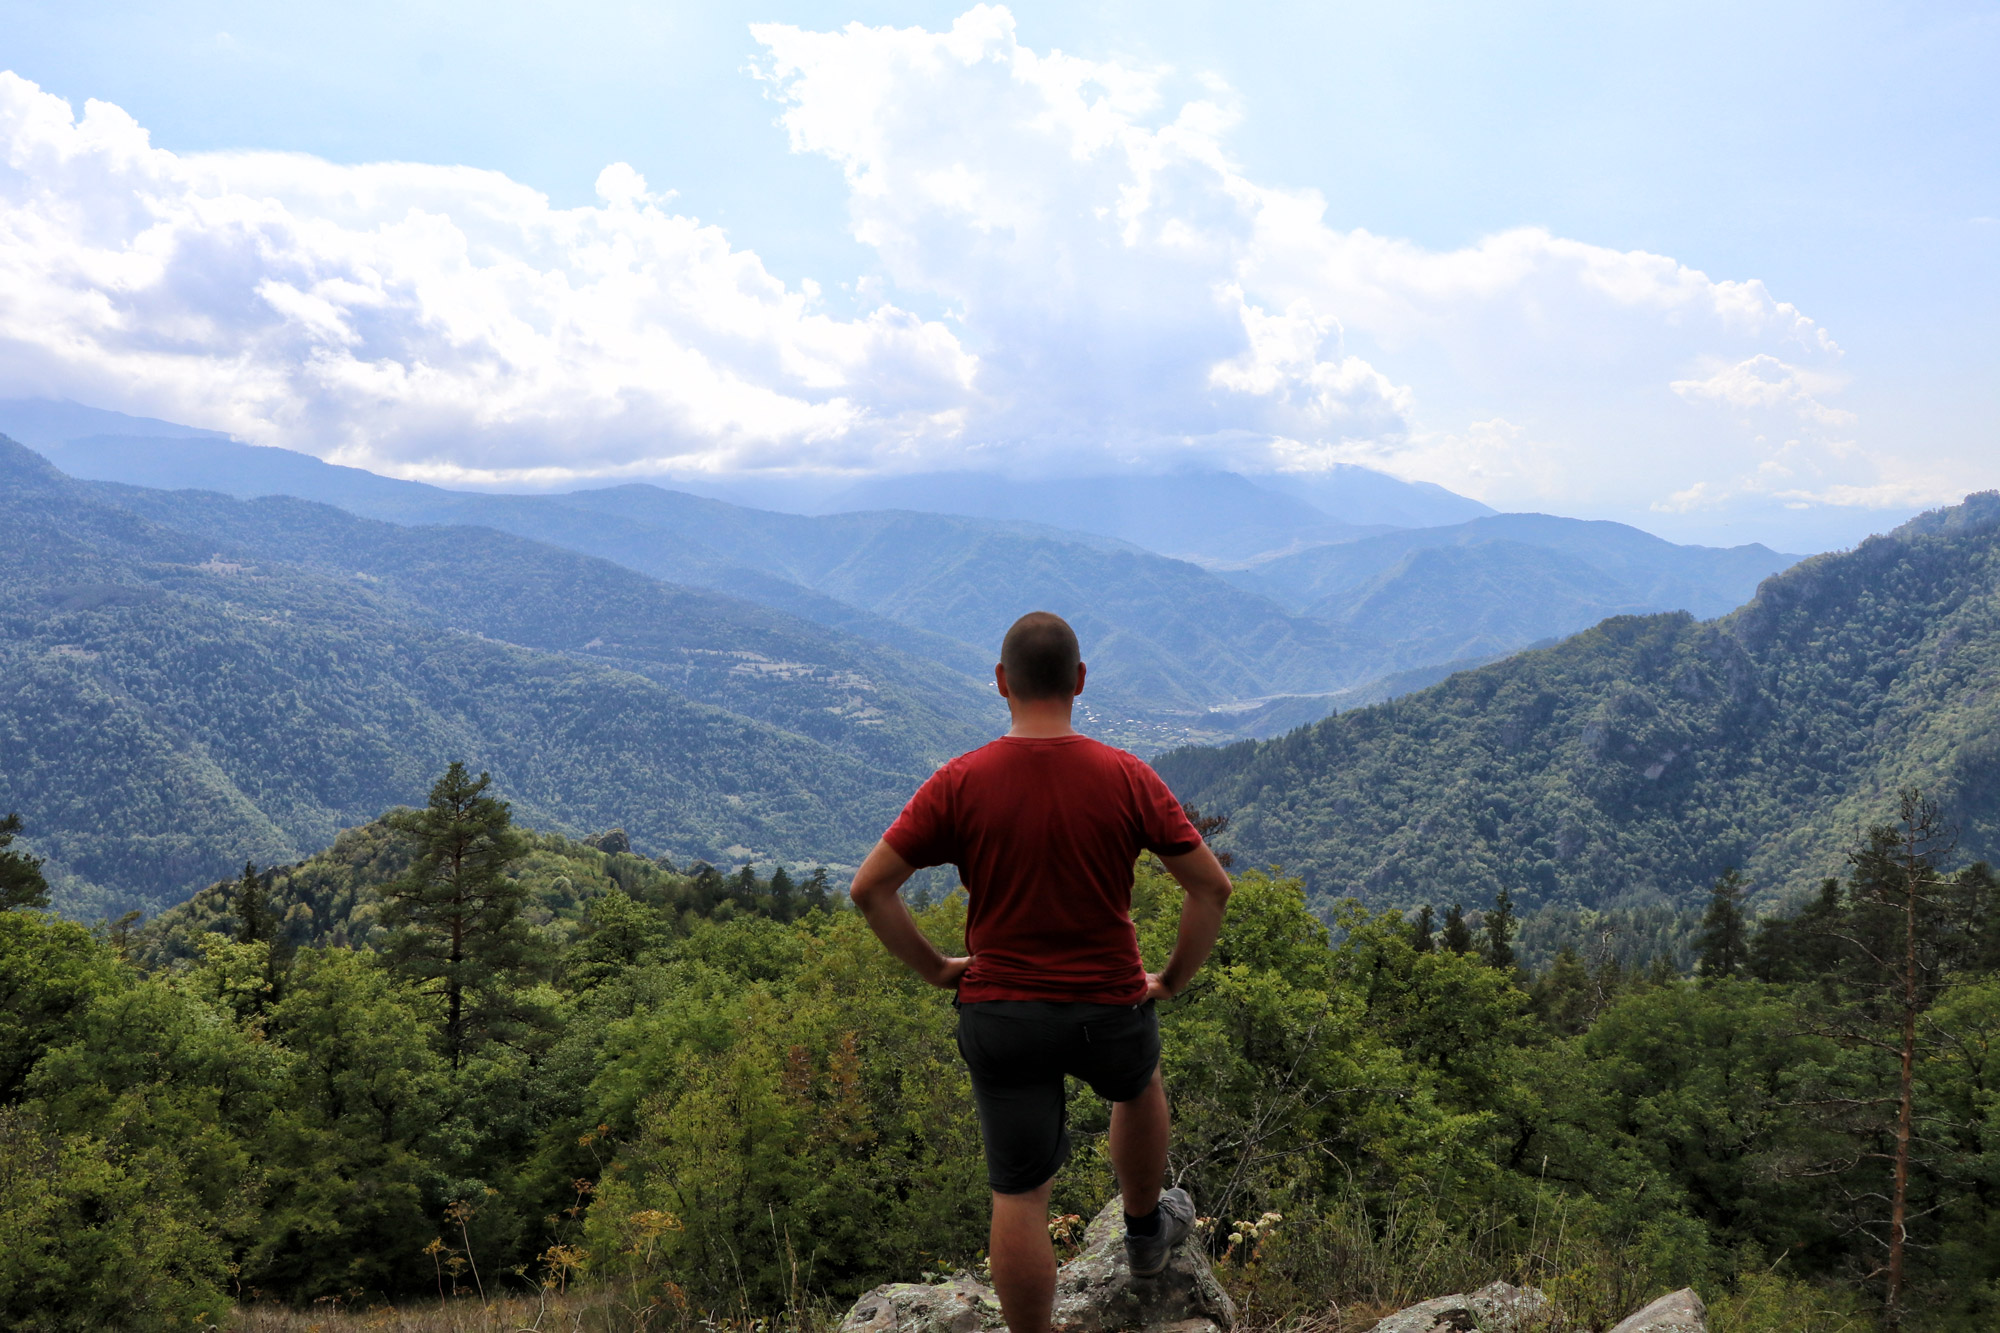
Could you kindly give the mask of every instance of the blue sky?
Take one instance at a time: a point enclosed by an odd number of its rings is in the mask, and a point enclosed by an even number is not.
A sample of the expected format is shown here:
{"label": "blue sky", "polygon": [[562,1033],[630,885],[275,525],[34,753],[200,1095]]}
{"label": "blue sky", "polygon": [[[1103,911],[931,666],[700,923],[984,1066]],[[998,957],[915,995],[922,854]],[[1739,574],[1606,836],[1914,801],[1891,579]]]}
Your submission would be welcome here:
{"label": "blue sky", "polygon": [[[1027,472],[1218,463],[1251,471],[1363,461],[1508,506],[1624,519],[1681,538],[1831,545],[1966,489],[2000,484],[2000,114],[2000,6],[1017,4],[948,33],[970,5],[0,4],[0,66],[84,116],[88,98],[114,104],[175,164],[69,173],[79,157],[15,87],[13,203],[39,225],[156,193],[160,169],[198,202],[175,212],[175,259],[144,301],[108,257],[159,231],[157,216],[55,274],[0,260],[0,341],[19,323],[0,387],[169,416],[408,475],[490,482],[793,469],[847,471],[978,465]],[[689,267],[685,291],[625,299],[635,268],[586,301],[570,299],[602,265],[574,247]],[[34,336],[61,302],[94,283],[130,307],[121,335]],[[520,259],[538,277],[469,292],[415,216],[451,222],[476,266]],[[546,197],[549,216],[488,180],[328,173],[382,161],[480,168]],[[189,333],[134,349],[129,325],[146,311]],[[924,30],[933,41],[825,37],[849,24]],[[284,232],[247,248],[216,239],[247,226]],[[648,368],[696,391],[655,395]],[[1142,220],[1106,221],[1146,189]],[[617,202],[656,221],[620,231]],[[561,219],[596,210],[585,242]],[[244,269],[291,244],[268,273]]]}

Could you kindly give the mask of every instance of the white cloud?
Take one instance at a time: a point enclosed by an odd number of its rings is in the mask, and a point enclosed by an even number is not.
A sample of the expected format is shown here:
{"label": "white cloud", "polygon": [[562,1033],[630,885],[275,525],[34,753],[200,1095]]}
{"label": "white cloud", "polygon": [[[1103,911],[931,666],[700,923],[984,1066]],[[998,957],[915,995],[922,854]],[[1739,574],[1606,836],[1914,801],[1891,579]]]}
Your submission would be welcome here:
{"label": "white cloud", "polygon": [[884,440],[949,437],[958,429],[976,364],[946,327],[885,304],[853,320],[828,317],[811,288],[789,289],[718,231],[670,211],[629,165],[605,169],[597,208],[553,209],[544,196],[490,172],[408,164],[345,167],[285,154],[178,155],[152,147],[144,130],[116,107],[92,101],[78,120],[66,104],[9,73],[0,77],[0,391],[63,395],[211,426],[349,461],[439,478],[557,476],[674,466],[728,471],[774,465],[867,466]]}
{"label": "white cloud", "polygon": [[[860,26],[819,33],[775,23],[754,28],[793,149],[828,156],[847,173],[853,234],[876,249],[895,288],[939,295],[962,313],[967,344],[980,356],[980,401],[967,433],[1004,439],[1026,465],[1112,456],[1159,463],[1200,456],[1255,470],[1360,462],[1513,506],[1637,508],[1738,468],[1755,432],[1737,422],[1718,430],[1712,408],[1767,366],[1783,367],[1785,403],[1820,427],[1854,425],[1852,415],[1824,400],[1838,392],[1840,350],[1824,328],[1756,280],[1718,280],[1664,255],[1609,249],[1523,226],[1450,251],[1327,224],[1323,196],[1250,180],[1223,146],[1232,116],[1210,100],[1169,101],[1167,72],[1035,51],[1021,44],[1007,10],[981,5],[943,32]],[[1851,452],[1833,470],[1857,488],[1873,484],[1873,459]]]}
{"label": "white cloud", "polygon": [[1706,378],[1677,380],[1670,384],[1674,391],[1690,401],[1707,401],[1742,410],[1781,409],[1808,423],[1827,426],[1852,426],[1856,419],[1854,413],[1829,407],[1818,397],[1843,386],[1842,378],[1790,365],[1769,354],[1762,353],[1719,369]]}
{"label": "white cloud", "polygon": [[1005,9],[981,5],[946,29],[754,27],[790,146],[839,163],[849,185],[849,226],[879,257],[881,274],[840,275],[869,307],[846,319],[827,313],[812,282],[789,287],[619,163],[598,178],[599,206],[567,210],[493,172],[407,164],[342,167],[299,155],[165,153],[117,108],[90,102],[83,117],[14,76],[0,76],[0,391],[57,393],[431,477],[990,466],[1049,471],[1209,460],[1254,471],[1361,462],[1513,507],[1689,511],[1748,495],[1867,505],[1885,495],[1883,470],[1841,394],[1841,350],[1814,320],[1754,280],[1718,280],[1667,256],[1597,246],[1523,226],[1450,250],[1328,225],[1322,195],[1252,181],[1227,150],[1226,89],[1176,101],[1171,72],[1027,48]]}

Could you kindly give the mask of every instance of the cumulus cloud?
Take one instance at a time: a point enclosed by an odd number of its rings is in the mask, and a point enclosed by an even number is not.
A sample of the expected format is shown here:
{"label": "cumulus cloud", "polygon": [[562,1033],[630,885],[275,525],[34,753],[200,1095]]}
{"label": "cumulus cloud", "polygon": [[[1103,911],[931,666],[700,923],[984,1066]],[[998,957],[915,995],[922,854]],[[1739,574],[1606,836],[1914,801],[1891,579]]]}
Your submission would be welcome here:
{"label": "cumulus cloud", "polygon": [[948,439],[960,429],[976,363],[949,329],[886,303],[852,320],[826,315],[813,288],[789,289],[716,229],[674,212],[628,165],[609,166],[598,179],[599,206],[565,210],[497,173],[407,163],[341,167],[311,157],[267,153],[178,155],[151,146],[146,132],[119,108],[93,100],[82,115],[11,73],[0,79],[0,392],[61,395],[231,430],[245,437],[417,476],[524,479],[653,470],[867,465],[869,449],[904,438]]}
{"label": "cumulus cloud", "polygon": [[[897,288],[938,294],[950,303],[981,366],[975,433],[1006,441],[1015,459],[1101,457],[1160,464],[1198,457],[1258,471],[1361,462],[1510,505],[1643,505],[1741,467],[1756,445],[1750,427],[1718,429],[1711,409],[1743,393],[1768,393],[1816,426],[1852,425],[1852,416],[1823,401],[1840,389],[1840,350],[1825,328],[1754,280],[1717,279],[1666,256],[1610,249],[1523,226],[1450,251],[1328,224],[1321,194],[1252,181],[1224,147],[1232,116],[1217,101],[1169,99],[1170,72],[1036,51],[1022,44],[1006,9],[981,5],[942,32],[855,26],[827,33],[774,24],[754,28],[793,149],[828,156],[847,173],[853,234],[876,249]],[[1852,453],[1832,470],[1865,487],[1872,462]],[[1723,504],[1744,491],[1734,483],[1704,492],[1703,503]]]}
{"label": "cumulus cloud", "polygon": [[836,318],[810,282],[791,288],[621,164],[604,170],[595,207],[566,210],[492,172],[406,164],[342,167],[298,155],[165,153],[117,108],[91,102],[82,115],[13,76],[0,77],[0,390],[63,393],[417,475],[511,477],[991,466],[1025,472],[1210,462],[1259,472],[1361,462],[1513,507],[1715,507],[1750,494],[1868,505],[1885,493],[1841,394],[1841,351],[1825,328],[1753,279],[1717,279],[1666,256],[1607,248],[1522,226],[1449,250],[1329,225],[1321,194],[1252,181],[1225,147],[1233,119],[1220,97],[1175,98],[1172,72],[1031,49],[1004,8],[978,6],[944,30],[758,25],[759,67],[793,151],[826,156],[846,174],[851,231],[879,257],[880,274],[853,281],[865,309]]}

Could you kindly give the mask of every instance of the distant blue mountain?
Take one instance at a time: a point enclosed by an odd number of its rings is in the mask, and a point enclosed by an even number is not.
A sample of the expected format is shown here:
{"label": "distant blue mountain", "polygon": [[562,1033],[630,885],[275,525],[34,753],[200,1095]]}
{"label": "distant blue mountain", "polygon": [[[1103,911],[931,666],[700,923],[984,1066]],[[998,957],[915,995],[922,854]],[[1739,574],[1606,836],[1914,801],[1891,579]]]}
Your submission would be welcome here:
{"label": "distant blue mountain", "polygon": [[1337,465],[1330,469],[1312,473],[1256,474],[1249,479],[1262,488],[1298,498],[1338,520],[1356,524],[1419,528],[1459,523],[1495,512],[1489,506],[1428,482],[1406,482],[1374,470],[1356,465]]}
{"label": "distant blue mountain", "polygon": [[[1398,528],[1457,523],[1493,512],[1485,506],[1428,483],[1407,483],[1367,468],[1344,466],[1311,477],[1276,474],[1252,478],[1221,470],[1190,470],[1158,475],[1112,475],[1026,480],[973,472],[940,472],[877,477],[835,484],[805,480],[675,481],[667,487],[757,508],[812,516],[893,509],[1003,521],[1028,522],[1130,542],[1143,549],[1213,567],[1248,563],[1319,545],[1350,540]],[[213,489],[242,498],[280,492],[337,504],[385,501],[396,493],[382,485],[390,480],[280,449],[200,448],[196,441],[233,444],[226,435],[64,403],[0,400],[0,431],[42,452],[72,475],[159,487]],[[181,441],[172,451],[158,448],[161,439]]]}
{"label": "distant blue mountain", "polygon": [[96,437],[125,437],[159,439],[200,439],[231,440],[227,434],[58,400],[36,399],[0,400],[0,433],[39,451],[74,440]]}
{"label": "distant blue mountain", "polygon": [[[305,455],[134,418],[111,420],[123,433],[61,437],[65,429],[97,431],[110,415],[64,405],[0,403],[0,433],[14,417],[41,431],[36,447],[73,476],[164,489],[206,489],[241,498],[289,494],[398,524],[480,525],[611,560],[658,579],[744,598],[981,678],[1012,615],[1035,606],[1075,617],[1099,671],[1089,700],[1100,734],[1143,751],[1187,741],[1267,734],[1353,702],[1426,684],[1439,668],[1502,656],[1617,614],[1677,610],[1716,616],[1746,601],[1760,580],[1794,561],[1759,545],[1724,549],[1678,546],[1621,524],[1485,512],[1475,502],[1359,469],[1340,469],[1313,483],[1215,472],[1033,483],[954,473],[884,479],[775,496],[790,513],[640,483],[538,496],[460,492],[327,464]],[[1390,529],[1333,516],[1317,504],[1355,515],[1383,513],[1431,525]]]}
{"label": "distant blue mountain", "polygon": [[[974,473],[937,473],[870,478],[833,493],[809,512],[830,513],[899,509],[999,520],[1028,521],[1118,538],[1154,552],[1209,565],[1255,560],[1298,549],[1385,532],[1403,524],[1368,517],[1362,505],[1351,510],[1355,517],[1337,517],[1304,499],[1226,471],[1187,471],[1168,474],[1019,480]],[[1415,506],[1397,508],[1399,519]]]}

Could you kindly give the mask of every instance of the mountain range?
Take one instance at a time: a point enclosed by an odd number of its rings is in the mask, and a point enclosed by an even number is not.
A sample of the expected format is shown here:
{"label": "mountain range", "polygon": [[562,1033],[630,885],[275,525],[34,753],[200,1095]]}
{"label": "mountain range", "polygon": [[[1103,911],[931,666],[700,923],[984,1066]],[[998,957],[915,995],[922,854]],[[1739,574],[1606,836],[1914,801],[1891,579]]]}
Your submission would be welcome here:
{"label": "mountain range", "polygon": [[[1086,638],[1099,682],[1085,702],[1104,737],[1146,754],[1172,744],[1262,736],[1399,688],[1430,682],[1447,666],[1488,659],[1621,613],[1681,608],[1710,615],[1742,603],[1761,579],[1794,559],[1755,545],[1722,550],[1676,546],[1622,525],[1526,515],[1492,515],[1474,501],[1353,467],[1307,481],[1216,473],[1027,483],[952,474],[894,478],[790,495],[796,507],[835,511],[848,502],[906,501],[952,512],[882,509],[804,514],[753,508],[642,483],[540,496],[463,492],[394,479],[208,433],[68,405],[0,401],[0,429],[17,422],[34,445],[75,475],[170,489],[201,488],[237,496],[294,495],[399,524],[482,525],[614,561],[659,579],[731,594],[977,677],[988,673],[998,636],[1025,605],[1069,615]],[[1207,565],[1172,557],[1195,531],[1209,534]],[[1259,558],[1209,558],[1224,547]],[[1384,519],[1432,525],[1394,530]]]}
{"label": "mountain range", "polygon": [[1240,862],[1298,871],[1321,904],[1352,895],[1377,906],[1486,902],[1503,889],[1524,909],[1665,903],[1692,908],[1725,870],[1738,869],[1765,902],[1782,901],[1839,872],[1869,826],[1890,819],[1899,789],[1921,785],[1943,801],[1966,859],[2000,859],[2000,492],[1920,517],[1849,552],[1818,555],[1766,581],[1748,605],[1707,623],[1685,613],[1615,617],[1550,647],[1518,654],[1384,704],[1342,713],[1274,740],[1166,753],[1154,761],[1180,797],[1232,820],[1224,840]]}
{"label": "mountain range", "polygon": [[[0,810],[21,810],[67,911],[86,913],[168,902],[242,864],[294,860],[394,804],[412,801],[451,758],[490,769],[525,821],[574,836],[619,824],[648,852],[686,861],[851,865],[910,789],[939,762],[996,734],[1005,717],[988,679],[999,636],[1023,607],[1046,606],[1073,619],[1094,669],[1081,725],[1141,753],[1288,731],[1340,709],[1392,698],[1623,611],[1730,608],[1790,559],[1756,546],[1724,551],[1676,546],[1615,524],[1493,513],[1414,529],[1347,521],[1315,509],[1323,542],[1299,546],[1299,499],[1209,477],[1220,507],[1268,496],[1283,553],[1206,567],[1130,541],[1133,511],[1056,511],[1089,531],[1010,516],[1036,496],[1024,483],[977,516],[898,509],[786,514],[641,483],[538,496],[460,492],[376,475],[203,432],[59,405],[33,418],[44,452],[100,479],[74,478],[12,441],[0,441],[0,589]],[[1449,517],[1457,498],[1362,476],[1348,487]],[[1129,491],[1166,512],[1183,480],[1137,479]]]}
{"label": "mountain range", "polygon": [[300,501],[150,493],[182,529],[116,502],[133,489],[76,482],[10,441],[0,446],[0,808],[20,811],[65,910],[84,914],[162,905],[244,861],[292,861],[390,806],[416,801],[451,759],[489,770],[525,820],[578,833],[622,823],[648,852],[723,861],[853,861],[935,763],[994,734],[1002,715],[997,699],[939,666],[732,597],[662,584],[615,564],[485,530],[398,527]]}

